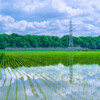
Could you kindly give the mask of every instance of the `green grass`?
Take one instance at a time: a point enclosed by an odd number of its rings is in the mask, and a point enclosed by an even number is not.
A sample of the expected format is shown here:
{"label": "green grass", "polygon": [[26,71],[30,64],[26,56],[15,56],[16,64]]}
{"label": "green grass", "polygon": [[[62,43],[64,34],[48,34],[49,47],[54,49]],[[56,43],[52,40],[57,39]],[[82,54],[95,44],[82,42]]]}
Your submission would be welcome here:
{"label": "green grass", "polygon": [[2,51],[4,52],[0,52],[0,66],[3,68],[10,67],[14,68],[24,66],[29,66],[27,67],[34,66],[39,66],[54,65],[61,63],[66,66],[68,66],[72,64],[72,65],[75,64],[100,64],[100,52],[98,51],[77,51],[73,52],[63,51]]}

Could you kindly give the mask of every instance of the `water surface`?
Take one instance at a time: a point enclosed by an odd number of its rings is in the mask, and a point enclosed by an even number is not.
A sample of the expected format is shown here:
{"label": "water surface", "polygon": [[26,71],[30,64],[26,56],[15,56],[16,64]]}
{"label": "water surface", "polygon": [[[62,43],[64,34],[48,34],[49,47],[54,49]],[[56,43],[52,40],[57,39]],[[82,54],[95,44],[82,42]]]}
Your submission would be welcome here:
{"label": "water surface", "polygon": [[99,94],[100,92],[100,67],[98,64],[86,65],[81,65],[77,64],[72,66],[64,66],[63,64],[59,64],[57,65],[49,66],[41,67],[43,66],[35,67],[19,67],[15,69],[10,68],[10,67],[3,69],[1,69],[2,77],[2,78],[0,81],[0,100],[99,100],[100,96]]}
{"label": "water surface", "polygon": [[99,100],[100,96],[99,94],[100,92],[100,53],[98,52],[71,52],[73,53],[65,52],[49,52],[43,53],[40,52],[35,54],[28,53],[28,54],[23,53],[25,54],[16,53],[18,54],[10,53],[4,53],[0,54],[0,67],[1,65],[0,72],[0,100]]}

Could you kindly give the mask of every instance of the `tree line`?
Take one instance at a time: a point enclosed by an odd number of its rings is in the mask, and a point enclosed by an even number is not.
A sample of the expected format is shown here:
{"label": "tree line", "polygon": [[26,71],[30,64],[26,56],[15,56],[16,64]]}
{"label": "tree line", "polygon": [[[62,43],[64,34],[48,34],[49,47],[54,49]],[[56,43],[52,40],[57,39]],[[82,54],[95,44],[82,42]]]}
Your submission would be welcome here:
{"label": "tree line", "polygon": [[[36,47],[46,47],[44,48],[49,47],[68,47],[69,45],[69,36],[67,35],[64,36],[60,38],[61,37],[53,36],[47,36],[43,35],[39,36],[35,35],[21,35],[13,33],[9,35],[5,34],[0,34],[0,49],[4,49],[9,47],[16,48],[20,47],[25,48],[34,47],[38,48]],[[79,47],[93,49],[100,49],[100,36],[96,37],[86,36],[87,37],[80,36],[82,37],[73,37],[73,41],[74,41],[73,43],[74,47]]]}

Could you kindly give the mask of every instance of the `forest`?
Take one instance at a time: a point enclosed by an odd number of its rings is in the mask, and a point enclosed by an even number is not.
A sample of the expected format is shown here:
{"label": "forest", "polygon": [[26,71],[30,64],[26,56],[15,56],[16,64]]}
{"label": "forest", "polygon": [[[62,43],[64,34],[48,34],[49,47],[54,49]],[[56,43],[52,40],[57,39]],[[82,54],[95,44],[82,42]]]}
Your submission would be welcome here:
{"label": "forest", "polygon": [[[9,35],[7,34],[0,34],[0,49],[4,49],[9,47],[16,48],[20,47],[25,48],[36,47],[34,48],[41,47],[46,47],[44,48],[53,47],[68,47],[69,45],[69,37],[70,36],[66,35],[62,37],[53,36],[49,36],[41,35],[42,36],[36,35],[21,35],[14,33],[13,33]],[[73,37],[74,48],[75,47],[79,47],[91,49],[100,49],[100,36],[96,37],[86,36],[87,37],[81,36],[79,37]]]}

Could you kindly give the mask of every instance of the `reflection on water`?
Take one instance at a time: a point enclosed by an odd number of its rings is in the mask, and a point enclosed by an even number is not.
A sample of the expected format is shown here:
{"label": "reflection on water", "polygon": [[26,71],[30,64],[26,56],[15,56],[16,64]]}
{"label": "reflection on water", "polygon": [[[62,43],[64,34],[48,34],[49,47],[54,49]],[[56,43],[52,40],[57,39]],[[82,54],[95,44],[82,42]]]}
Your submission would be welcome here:
{"label": "reflection on water", "polygon": [[72,84],[73,76],[73,55],[69,55],[69,60],[70,72],[70,81]]}
{"label": "reflection on water", "polygon": [[[15,69],[10,68],[10,67],[3,69],[1,69],[2,78],[0,80],[0,100],[99,100],[100,96],[99,94],[100,92],[100,66],[97,64],[85,65],[75,64],[77,65],[72,65],[73,61],[73,59],[69,60],[70,66],[67,66],[67,67],[62,64],[48,66],[42,67],[43,66],[35,67],[19,67]],[[73,58],[72,56],[69,57]]]}
{"label": "reflection on water", "polygon": [[[42,55],[34,56],[22,55],[24,56],[14,55],[8,55],[2,54],[0,57],[0,67],[1,65],[0,72],[0,100],[99,100],[100,96],[99,94],[100,92],[100,63],[99,58],[96,54],[93,59],[89,59],[89,56],[85,55],[76,55],[68,54],[67,56],[61,55],[48,55],[44,56]],[[85,59],[80,59],[82,58],[87,58]]]}

